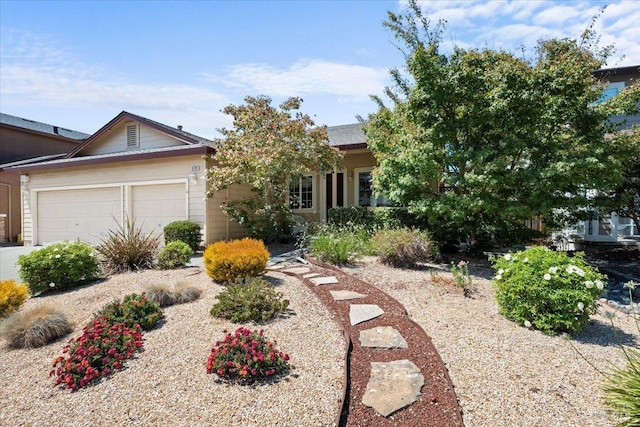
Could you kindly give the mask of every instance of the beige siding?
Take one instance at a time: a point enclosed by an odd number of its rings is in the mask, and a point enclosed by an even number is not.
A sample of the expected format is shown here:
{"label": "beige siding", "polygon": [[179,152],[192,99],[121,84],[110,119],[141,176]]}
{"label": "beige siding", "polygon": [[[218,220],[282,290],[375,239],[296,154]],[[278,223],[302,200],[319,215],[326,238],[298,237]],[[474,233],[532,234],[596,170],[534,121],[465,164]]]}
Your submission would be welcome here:
{"label": "beige siding", "polygon": [[[112,153],[127,151],[127,145],[126,126],[138,123],[132,122],[127,122],[121,124],[111,131],[103,138],[95,142],[78,154],[78,156],[83,156]],[[134,149],[149,149],[184,145],[184,143],[146,126],[138,124],[139,128],[139,147]]]}

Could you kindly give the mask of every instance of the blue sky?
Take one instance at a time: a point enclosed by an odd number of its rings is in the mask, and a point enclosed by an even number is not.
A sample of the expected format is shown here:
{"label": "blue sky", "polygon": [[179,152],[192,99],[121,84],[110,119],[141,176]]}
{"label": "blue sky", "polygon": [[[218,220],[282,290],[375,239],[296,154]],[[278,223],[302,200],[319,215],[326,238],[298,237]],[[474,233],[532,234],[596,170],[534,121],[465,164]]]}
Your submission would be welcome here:
{"label": "blue sky", "polygon": [[[217,137],[216,129],[231,126],[231,118],[221,113],[223,106],[242,103],[245,96],[269,95],[276,104],[290,96],[303,97],[302,112],[312,116],[317,124],[338,125],[356,122],[356,114],[365,117],[377,109],[368,95],[380,95],[390,82],[388,69],[403,66],[403,56],[393,43],[392,34],[381,26],[389,11],[401,13],[407,5],[402,1],[369,0],[349,1],[58,1],[0,0],[0,111],[6,113],[92,134],[123,110],[174,126],[183,125],[184,129],[204,137]],[[454,43],[463,48],[488,48],[518,51],[522,45],[531,51],[538,39],[552,37],[578,37],[601,7],[609,5],[595,27],[601,36],[601,45],[615,44],[618,50],[607,66],[639,65],[640,61],[640,0],[598,1],[532,1],[445,0],[420,2],[432,20],[447,19],[444,48],[450,51]]]}

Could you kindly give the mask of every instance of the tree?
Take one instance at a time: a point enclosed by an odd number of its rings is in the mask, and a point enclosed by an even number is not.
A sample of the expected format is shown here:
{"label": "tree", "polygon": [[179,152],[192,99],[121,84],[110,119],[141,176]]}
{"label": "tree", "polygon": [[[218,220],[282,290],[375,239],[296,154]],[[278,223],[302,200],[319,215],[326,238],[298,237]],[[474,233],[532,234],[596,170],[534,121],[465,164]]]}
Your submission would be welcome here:
{"label": "tree", "polygon": [[574,212],[587,205],[586,188],[608,188],[615,181],[611,169],[617,165],[609,149],[612,142],[603,137],[614,130],[614,125],[606,121],[617,99],[598,104],[604,87],[593,75],[611,53],[611,47],[596,50],[597,37],[590,26],[580,40],[566,39],[543,40],[538,43],[536,59],[528,60],[504,51],[455,48],[449,56],[441,53],[439,46],[444,27],[441,22],[433,26],[413,0],[406,15],[389,14],[389,19],[384,24],[405,47],[406,79],[397,69],[391,71],[397,87],[386,90],[395,105],[387,108],[378,97],[379,111],[371,115],[365,129],[371,149],[380,165],[374,172],[374,186],[392,201],[406,205],[425,220],[439,238],[471,238],[473,244],[499,243],[501,237],[513,241],[527,219],[559,210]]}
{"label": "tree", "polygon": [[212,197],[217,192],[235,184],[246,184],[252,188],[252,196],[245,199],[226,202],[222,207],[233,219],[241,223],[249,234],[269,241],[289,234],[290,228],[288,217],[290,213],[288,193],[290,182],[302,176],[305,172],[316,171],[324,172],[331,170],[339,164],[342,155],[327,144],[326,126],[317,126],[309,116],[298,111],[303,99],[293,97],[288,99],[277,108],[271,105],[271,100],[268,96],[249,97],[245,99],[245,105],[224,107],[223,112],[233,116],[233,129],[219,129],[224,137],[215,140],[216,153],[213,158],[215,165],[206,172],[211,185],[207,196]]}

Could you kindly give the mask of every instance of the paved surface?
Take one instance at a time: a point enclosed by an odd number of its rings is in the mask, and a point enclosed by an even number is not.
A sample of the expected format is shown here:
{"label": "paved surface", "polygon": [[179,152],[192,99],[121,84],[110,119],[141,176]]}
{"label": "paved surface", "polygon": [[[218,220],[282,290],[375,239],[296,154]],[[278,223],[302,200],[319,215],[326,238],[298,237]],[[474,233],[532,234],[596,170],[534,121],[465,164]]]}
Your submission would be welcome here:
{"label": "paved surface", "polygon": [[16,265],[19,255],[27,254],[35,250],[42,248],[41,246],[32,247],[18,246],[0,246],[0,280],[19,280],[18,271],[18,266]]}

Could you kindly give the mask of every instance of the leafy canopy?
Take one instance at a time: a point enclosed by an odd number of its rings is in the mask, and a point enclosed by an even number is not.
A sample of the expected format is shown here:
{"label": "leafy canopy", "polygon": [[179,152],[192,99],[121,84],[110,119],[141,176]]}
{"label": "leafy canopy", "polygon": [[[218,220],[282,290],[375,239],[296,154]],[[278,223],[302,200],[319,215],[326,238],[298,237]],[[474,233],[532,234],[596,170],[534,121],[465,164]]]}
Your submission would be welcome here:
{"label": "leafy canopy", "polygon": [[471,238],[473,244],[497,243],[501,236],[513,240],[522,229],[524,220],[561,209],[571,212],[587,204],[584,188],[608,188],[617,179],[612,171],[618,164],[613,156],[612,141],[605,139],[605,134],[614,131],[614,125],[605,120],[620,103],[619,96],[599,104],[605,84],[597,81],[592,73],[604,64],[612,48],[596,49],[597,37],[590,26],[580,39],[549,39],[538,42],[536,58],[529,60],[501,50],[456,49],[448,55],[441,52],[440,46],[444,25],[440,22],[433,26],[413,0],[406,15],[396,15],[390,12],[385,25],[405,47],[406,71],[391,70],[396,86],[385,91],[394,104],[388,108],[378,97],[379,111],[371,115],[365,130],[372,150],[379,164],[374,173],[374,186],[393,202],[403,204],[425,219],[438,238]]}

